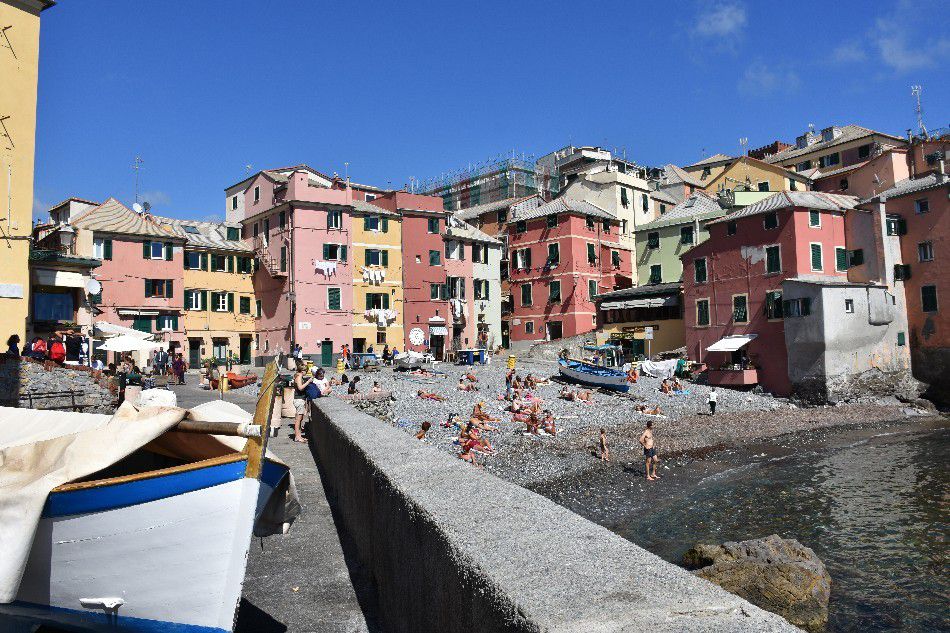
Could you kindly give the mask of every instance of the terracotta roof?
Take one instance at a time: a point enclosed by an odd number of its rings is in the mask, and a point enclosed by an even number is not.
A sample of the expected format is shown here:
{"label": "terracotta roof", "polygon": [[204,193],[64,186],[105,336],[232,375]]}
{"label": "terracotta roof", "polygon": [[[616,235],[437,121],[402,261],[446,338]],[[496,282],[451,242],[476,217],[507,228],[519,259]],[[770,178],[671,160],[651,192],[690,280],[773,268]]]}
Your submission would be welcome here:
{"label": "terracotta roof", "polygon": [[115,199],[110,197],[102,204],[86,211],[72,221],[73,226],[82,229],[113,233],[152,237],[173,238],[179,238],[176,234],[163,228],[157,223],[146,215],[140,214],[126,207]]}
{"label": "terracotta roof", "polygon": [[784,191],[777,193],[749,206],[739,209],[719,218],[705,223],[710,225],[782,209],[799,207],[824,210],[841,211],[855,209],[858,202],[857,198],[853,196],[811,191]]}
{"label": "terracotta roof", "polygon": [[[186,240],[189,247],[246,252],[252,252],[251,246],[240,240],[227,240],[227,228],[237,228],[240,232],[240,225],[201,221],[195,221],[153,216],[153,220],[172,232],[177,236]],[[193,231],[187,230],[186,227],[191,227]]]}
{"label": "terracotta roof", "polygon": [[684,201],[678,204],[672,209],[655,220],[640,226],[639,230],[651,229],[687,223],[697,220],[703,221],[724,215],[726,211],[720,205],[716,198],[704,192],[695,192],[687,197]]}

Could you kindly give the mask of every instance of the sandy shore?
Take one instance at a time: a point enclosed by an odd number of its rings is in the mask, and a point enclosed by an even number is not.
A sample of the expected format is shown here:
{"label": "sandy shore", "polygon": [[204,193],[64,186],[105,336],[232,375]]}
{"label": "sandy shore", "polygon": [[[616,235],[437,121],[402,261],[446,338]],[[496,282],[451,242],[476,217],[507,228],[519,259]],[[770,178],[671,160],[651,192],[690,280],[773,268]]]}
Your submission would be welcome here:
{"label": "sandy shore", "polygon": [[[596,391],[593,404],[565,401],[557,397],[562,385],[555,382],[540,386],[533,392],[556,417],[559,431],[557,437],[524,435],[524,425],[512,421],[503,401],[505,366],[500,362],[473,368],[480,391],[466,393],[457,389],[458,380],[469,368],[440,364],[434,368],[440,375],[428,378],[385,369],[374,373],[350,372],[361,377],[360,391],[368,392],[376,380],[382,389],[393,392],[395,400],[387,409],[373,412],[408,432],[416,433],[424,420],[433,424],[427,442],[436,449],[457,453],[457,430],[438,426],[453,413],[467,420],[475,403],[484,402],[484,409],[500,421],[493,423],[499,430],[487,434],[497,453],[492,456],[479,457],[486,470],[520,485],[531,486],[603,466],[596,456],[596,442],[601,426],[607,430],[613,463],[640,462],[643,454],[637,439],[647,420],[653,420],[660,456],[692,454],[795,432],[863,422],[870,423],[904,417],[912,410],[897,401],[801,408],[784,399],[720,388],[716,416],[707,415],[707,386],[686,382],[688,394],[669,397],[658,392],[659,380],[643,376],[627,396]],[[546,378],[558,375],[556,363],[544,361],[519,361],[518,374]],[[633,411],[637,401],[662,407],[664,416],[646,416]],[[447,398],[443,403],[416,398],[419,388]]]}

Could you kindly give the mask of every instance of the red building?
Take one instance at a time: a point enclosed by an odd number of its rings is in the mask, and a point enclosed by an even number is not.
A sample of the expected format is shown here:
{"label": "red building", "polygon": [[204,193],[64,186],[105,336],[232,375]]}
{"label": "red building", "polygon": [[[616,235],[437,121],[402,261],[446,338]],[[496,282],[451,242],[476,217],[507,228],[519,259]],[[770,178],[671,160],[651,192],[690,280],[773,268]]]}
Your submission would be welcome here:
{"label": "red building", "polygon": [[783,316],[793,316],[809,307],[801,302],[782,302],[783,283],[786,279],[847,280],[848,259],[845,240],[845,212],[853,208],[858,200],[849,196],[800,191],[785,191],[706,223],[710,238],[683,254],[685,341],[690,358],[708,363],[710,383],[728,386],[760,384],[769,392],[787,396],[792,392]]}
{"label": "red building", "polygon": [[531,342],[568,337],[592,331],[596,326],[596,307],[592,298],[599,293],[631,286],[633,275],[631,246],[622,245],[617,241],[619,222],[612,214],[590,203],[576,200],[558,199],[534,208],[512,209],[515,214],[507,220],[507,241],[510,270],[509,276],[513,301],[509,335],[512,348]]}

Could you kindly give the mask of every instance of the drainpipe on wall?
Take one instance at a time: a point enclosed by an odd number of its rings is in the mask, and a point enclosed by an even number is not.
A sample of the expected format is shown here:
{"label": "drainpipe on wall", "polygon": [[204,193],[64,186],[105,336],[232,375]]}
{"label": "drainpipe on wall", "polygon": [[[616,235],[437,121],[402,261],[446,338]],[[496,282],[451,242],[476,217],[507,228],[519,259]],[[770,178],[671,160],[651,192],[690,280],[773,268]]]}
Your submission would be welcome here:
{"label": "drainpipe on wall", "polygon": [[289,353],[292,355],[296,345],[296,327],[297,329],[296,317],[295,269],[294,226],[294,208],[292,204],[288,204],[289,218],[288,227],[289,225],[290,239],[288,244],[289,254],[289,275],[288,280],[289,284],[290,318],[291,332]]}

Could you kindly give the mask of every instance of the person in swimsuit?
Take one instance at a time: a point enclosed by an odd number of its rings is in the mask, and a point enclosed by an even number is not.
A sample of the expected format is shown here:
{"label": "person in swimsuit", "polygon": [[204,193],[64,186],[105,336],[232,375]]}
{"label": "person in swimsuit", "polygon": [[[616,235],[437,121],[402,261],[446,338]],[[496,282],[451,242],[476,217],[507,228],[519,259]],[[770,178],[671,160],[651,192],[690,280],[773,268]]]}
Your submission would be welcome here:
{"label": "person in swimsuit", "polygon": [[426,440],[427,433],[431,427],[431,423],[429,421],[425,421],[421,424],[420,431],[415,435],[416,439],[421,440]]}
{"label": "person in swimsuit", "polygon": [[599,446],[600,452],[600,460],[608,462],[610,461],[609,452],[609,448],[606,434],[606,430],[604,428],[600,428]]}
{"label": "person in swimsuit", "polygon": [[653,421],[647,421],[645,429],[641,435],[639,441],[643,447],[645,460],[645,476],[647,480],[653,481],[660,478],[656,473],[657,453],[653,431]]}

